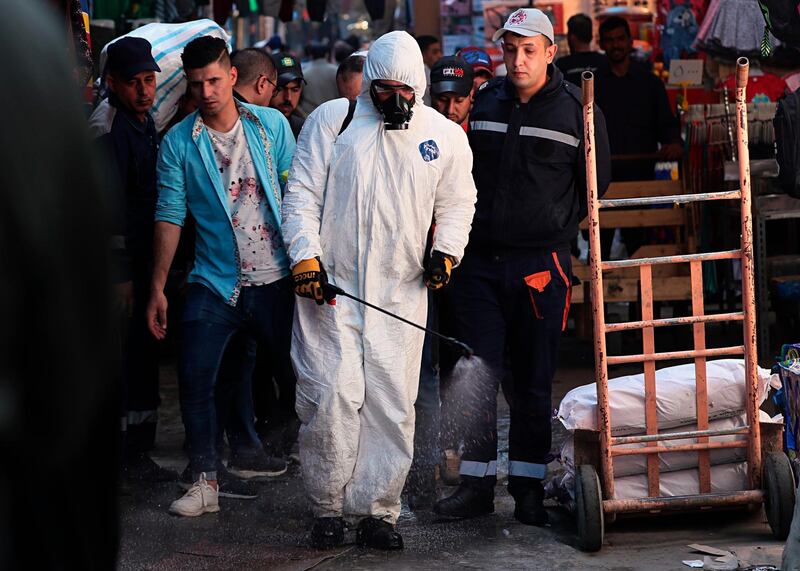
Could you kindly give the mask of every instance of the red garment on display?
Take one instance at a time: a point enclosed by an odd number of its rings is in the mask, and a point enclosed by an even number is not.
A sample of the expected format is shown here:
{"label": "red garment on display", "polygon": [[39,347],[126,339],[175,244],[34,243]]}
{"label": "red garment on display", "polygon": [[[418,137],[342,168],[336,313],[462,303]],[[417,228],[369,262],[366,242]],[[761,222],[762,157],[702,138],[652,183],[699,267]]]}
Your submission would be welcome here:
{"label": "red garment on display", "polygon": [[[783,95],[787,87],[785,80],[777,75],[765,73],[761,75],[749,75],[746,93],[748,103],[753,101],[754,97],[761,95],[766,96],[770,101],[775,102]],[[722,85],[727,88],[732,92],[736,90],[735,76],[731,75]]]}

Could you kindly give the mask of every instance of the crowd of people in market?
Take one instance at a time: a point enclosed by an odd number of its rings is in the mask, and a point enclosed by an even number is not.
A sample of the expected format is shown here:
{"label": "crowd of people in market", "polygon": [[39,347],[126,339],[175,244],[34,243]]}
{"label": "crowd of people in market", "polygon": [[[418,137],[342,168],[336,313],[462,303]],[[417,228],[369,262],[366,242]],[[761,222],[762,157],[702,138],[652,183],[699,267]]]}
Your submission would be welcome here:
{"label": "crowd of people in market", "polygon": [[[88,119],[95,145],[113,167],[107,189],[120,189],[113,248],[115,292],[121,317],[123,474],[127,479],[180,482],[185,492],[168,507],[172,515],[192,517],[235,507],[223,500],[257,498],[253,480],[285,474],[289,462],[298,462],[315,519],[310,540],[319,549],[341,545],[347,525],[357,527],[358,542],[381,550],[404,547],[396,525],[404,490],[411,509],[431,509],[444,518],[470,518],[493,512],[497,467],[497,394],[502,379],[510,407],[509,491],[515,501],[514,518],[528,525],[546,525],[543,484],[551,457],[551,386],[558,362],[559,341],[567,323],[573,286],[571,255],[587,205],[580,74],[591,70],[595,77],[597,178],[601,195],[612,180],[652,179],[654,158],[611,165],[611,154],[652,153],[671,161],[682,153],[678,124],[661,81],[632,58],[632,36],[626,20],[611,16],[599,28],[600,53],[591,51],[593,21],[581,14],[568,20],[570,55],[559,58],[552,23],[543,12],[531,8],[514,11],[492,39],[502,47],[504,74],[484,49],[472,46],[444,55],[438,38],[390,31],[366,47],[357,42],[311,43],[305,63],[279,45],[230,51],[224,39],[203,35],[186,44],[181,57],[187,87],[171,125],[159,133],[151,116],[159,68],[147,39],[126,36],[108,45],[104,79],[107,93]],[[155,441],[159,400],[159,342],[170,338],[177,344],[180,405],[189,463],[180,476],[161,467],[149,457]],[[447,374],[458,358],[432,336],[355,301],[341,291],[464,342],[494,373],[470,394],[468,420],[445,396]],[[437,477],[458,487],[448,497],[437,499]],[[644,238],[633,233],[623,236],[631,252]]]}

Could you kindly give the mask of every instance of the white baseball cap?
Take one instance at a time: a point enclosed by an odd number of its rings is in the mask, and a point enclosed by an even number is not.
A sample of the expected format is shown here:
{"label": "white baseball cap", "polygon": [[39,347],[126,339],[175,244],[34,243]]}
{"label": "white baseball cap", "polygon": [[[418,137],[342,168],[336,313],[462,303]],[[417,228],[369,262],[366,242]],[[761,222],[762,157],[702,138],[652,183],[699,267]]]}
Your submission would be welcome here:
{"label": "white baseball cap", "polygon": [[492,40],[496,42],[507,32],[513,32],[522,36],[531,37],[539,35],[543,35],[549,39],[551,43],[554,43],[554,32],[552,24],[549,18],[541,10],[533,8],[527,8],[517,10],[510,15],[503,27],[497,30],[494,34]]}

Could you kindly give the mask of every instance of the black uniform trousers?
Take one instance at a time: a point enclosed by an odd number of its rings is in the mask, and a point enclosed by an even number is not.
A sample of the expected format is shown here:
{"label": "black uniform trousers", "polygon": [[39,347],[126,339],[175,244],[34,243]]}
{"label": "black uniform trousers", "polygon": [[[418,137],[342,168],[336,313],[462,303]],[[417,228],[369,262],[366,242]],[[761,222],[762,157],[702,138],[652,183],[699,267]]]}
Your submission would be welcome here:
{"label": "black uniform trousers", "polygon": [[524,251],[504,252],[468,251],[461,265],[454,271],[450,294],[458,338],[472,347],[476,356],[483,360],[492,371],[492,375],[465,375],[464,379],[452,382],[471,382],[477,386],[464,387],[457,392],[467,399],[465,410],[470,419],[462,425],[465,445],[460,472],[465,482],[493,489],[496,480],[497,438],[497,392],[503,374],[504,358],[507,348],[512,377],[509,446],[509,492],[513,495],[524,494],[536,480],[537,484],[546,476],[546,465],[551,459],[551,386],[557,363],[560,338],[566,322],[571,296],[571,261],[569,247],[566,243],[554,251]]}
{"label": "black uniform trousers", "polygon": [[160,404],[159,383],[159,357],[157,341],[151,335],[147,327],[146,311],[150,290],[150,268],[148,260],[133,260],[133,310],[130,318],[121,317],[120,327],[123,331],[120,348],[122,357],[122,423],[125,440],[124,445],[125,454],[131,456],[141,455],[150,451],[155,441],[157,422],[157,409]]}

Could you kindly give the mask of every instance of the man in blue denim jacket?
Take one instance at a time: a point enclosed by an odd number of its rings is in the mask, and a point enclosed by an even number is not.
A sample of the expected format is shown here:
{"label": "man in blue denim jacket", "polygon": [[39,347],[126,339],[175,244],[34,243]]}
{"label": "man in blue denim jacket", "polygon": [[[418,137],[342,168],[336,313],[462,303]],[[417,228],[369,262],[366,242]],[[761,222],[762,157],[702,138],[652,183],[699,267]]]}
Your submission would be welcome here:
{"label": "man in blue denim jacket", "polygon": [[[207,35],[189,43],[181,56],[190,89],[200,108],[173,128],[162,141],[157,169],[158,185],[154,247],[154,268],[147,317],[149,330],[159,340],[167,333],[167,300],[163,292],[167,274],[177,246],[188,207],[196,222],[195,267],[190,275],[182,321],[182,339],[179,372],[181,410],[189,446],[190,466],[195,484],[169,507],[172,514],[192,517],[219,510],[216,439],[217,425],[214,392],[218,370],[225,348],[236,333],[255,334],[263,344],[272,348],[275,355],[288,360],[293,312],[293,291],[288,277],[290,272],[280,229],[280,202],[295,144],[288,122],[278,111],[237,102],[232,95],[238,71],[231,65],[225,42]],[[252,355],[244,355],[243,376],[252,375]]]}

